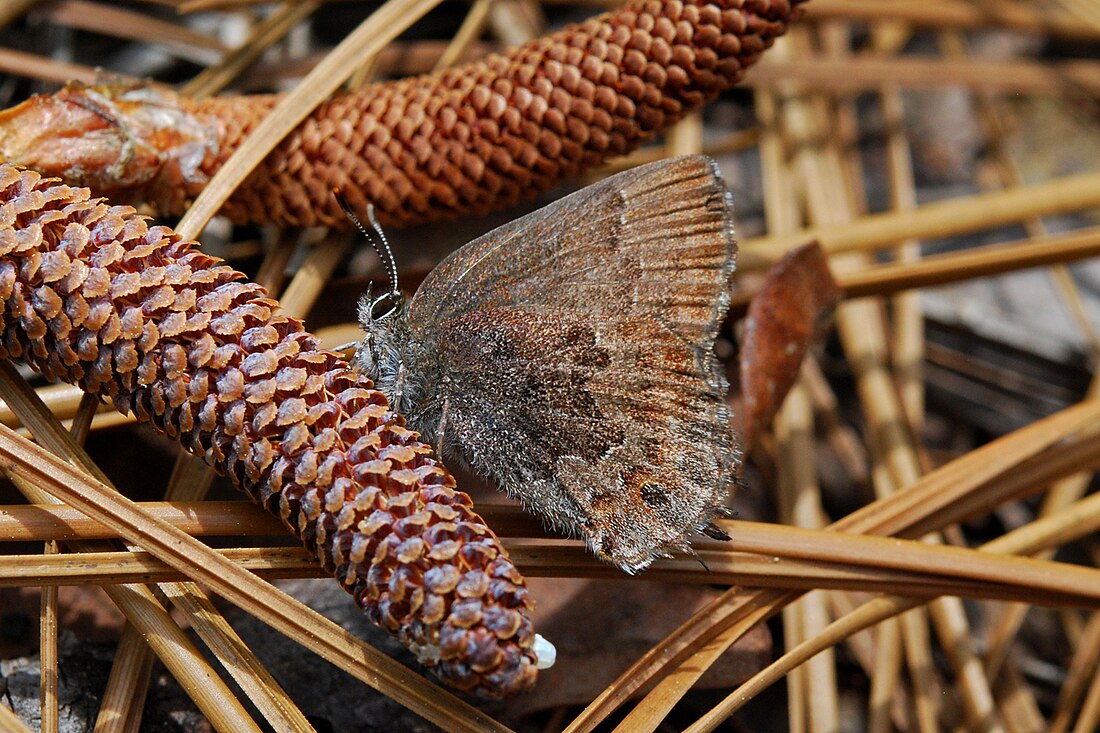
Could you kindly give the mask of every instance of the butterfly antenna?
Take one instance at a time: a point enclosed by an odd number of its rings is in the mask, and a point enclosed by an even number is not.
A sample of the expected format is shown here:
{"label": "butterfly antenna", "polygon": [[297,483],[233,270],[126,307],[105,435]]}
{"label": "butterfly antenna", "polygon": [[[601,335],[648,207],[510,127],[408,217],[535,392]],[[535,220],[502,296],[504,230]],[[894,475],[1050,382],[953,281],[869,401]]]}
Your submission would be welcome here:
{"label": "butterfly antenna", "polygon": [[348,219],[355,225],[358,230],[368,241],[379,256],[386,271],[389,282],[389,288],[387,292],[375,300],[375,304],[385,301],[395,302],[399,300],[398,275],[396,263],[394,256],[382,229],[375,216],[373,204],[368,204],[368,218],[372,226],[373,230],[367,228],[360,220],[350,206],[340,189],[334,187],[332,191],[335,198]]}
{"label": "butterfly antenna", "polygon": [[[397,266],[392,251],[383,230],[378,221],[375,214],[375,208],[373,204],[368,204],[368,218],[381,244],[381,250],[379,253],[388,272],[391,284],[390,293],[395,296],[399,295]],[[384,251],[385,256],[381,257]]]}

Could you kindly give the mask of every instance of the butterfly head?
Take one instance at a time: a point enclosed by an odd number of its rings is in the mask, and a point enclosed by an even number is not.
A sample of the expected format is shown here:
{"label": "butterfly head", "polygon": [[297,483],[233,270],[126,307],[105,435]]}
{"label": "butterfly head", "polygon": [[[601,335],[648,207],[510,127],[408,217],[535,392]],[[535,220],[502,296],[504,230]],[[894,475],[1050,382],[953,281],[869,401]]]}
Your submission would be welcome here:
{"label": "butterfly head", "polygon": [[373,381],[378,389],[385,393],[395,411],[400,411],[404,383],[408,365],[407,345],[413,340],[408,320],[408,302],[404,297],[391,291],[374,298],[369,291],[358,304],[358,318],[365,336],[356,348],[355,361],[360,370]]}
{"label": "butterfly head", "polygon": [[439,401],[437,397],[439,368],[434,345],[417,334],[409,320],[409,301],[404,296],[391,291],[373,299],[369,292],[360,301],[357,314],[365,336],[356,348],[355,363],[359,370],[371,379],[377,388],[385,394],[393,411],[404,416],[409,427],[419,433],[428,442],[434,441],[440,417]]}
{"label": "butterfly head", "polygon": [[409,303],[399,290],[396,260],[375,214],[373,205],[368,205],[367,212],[371,227],[364,226],[339,190],[334,188],[333,194],[346,215],[375,250],[387,274],[388,288],[381,296],[373,297],[369,289],[358,305],[358,317],[365,336],[356,349],[355,363],[387,397],[393,412],[404,414],[409,425],[429,441],[435,430],[435,411],[429,409],[434,401],[424,399],[434,386],[433,372],[427,355],[431,353],[415,335],[409,321]]}

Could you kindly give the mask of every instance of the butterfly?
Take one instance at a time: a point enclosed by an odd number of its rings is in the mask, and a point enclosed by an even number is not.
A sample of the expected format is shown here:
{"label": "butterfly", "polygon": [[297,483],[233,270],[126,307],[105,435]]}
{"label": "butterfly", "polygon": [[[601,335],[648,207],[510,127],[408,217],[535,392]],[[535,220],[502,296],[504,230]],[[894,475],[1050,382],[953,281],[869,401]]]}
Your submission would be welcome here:
{"label": "butterfly", "polygon": [[727,405],[727,381],[712,348],[729,304],[736,254],[731,197],[713,161],[701,155],[662,160],[614,175],[490,232],[454,252],[435,268],[410,300],[400,295],[390,255],[391,290],[378,297],[365,296],[358,306],[365,337],[356,349],[355,363],[388,397],[393,409],[447,460],[459,459],[555,528],[583,538],[596,555],[632,573],[674,550],[689,550],[688,536],[697,531],[728,540],[712,519],[721,514],[740,459]]}

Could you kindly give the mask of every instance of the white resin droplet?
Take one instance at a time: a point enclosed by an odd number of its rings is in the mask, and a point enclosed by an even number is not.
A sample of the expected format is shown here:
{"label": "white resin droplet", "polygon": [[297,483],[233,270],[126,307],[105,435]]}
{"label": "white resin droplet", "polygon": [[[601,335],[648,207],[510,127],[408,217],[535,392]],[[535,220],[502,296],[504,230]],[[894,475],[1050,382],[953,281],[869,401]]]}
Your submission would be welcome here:
{"label": "white resin droplet", "polygon": [[537,669],[541,670],[549,668],[553,666],[556,660],[556,649],[553,644],[540,634],[536,634],[532,648],[537,660]]}

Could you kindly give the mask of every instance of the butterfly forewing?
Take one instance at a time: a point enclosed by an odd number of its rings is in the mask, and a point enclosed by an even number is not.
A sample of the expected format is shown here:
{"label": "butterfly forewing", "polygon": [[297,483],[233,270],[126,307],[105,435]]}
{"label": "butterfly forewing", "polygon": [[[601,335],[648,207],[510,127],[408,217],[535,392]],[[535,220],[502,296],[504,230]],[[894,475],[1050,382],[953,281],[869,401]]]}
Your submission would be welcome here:
{"label": "butterfly forewing", "polygon": [[730,282],[736,252],[729,195],[712,161],[702,156],[685,156],[641,166],[601,181],[476,239],[439,264],[426,279],[410,305],[410,319],[417,323],[439,323],[467,311],[471,302],[480,306],[509,305],[539,309],[553,306],[590,315],[593,319],[625,316],[660,318],[690,342],[702,344],[712,337],[728,307]]}
{"label": "butterfly forewing", "polygon": [[618,174],[472,242],[436,267],[409,305],[411,330],[438,350],[443,449],[457,454],[550,522],[582,534],[599,554],[631,570],[645,566],[654,554],[684,546],[684,536],[705,523],[724,498],[736,457],[725,401],[726,381],[710,350],[727,307],[735,253],[729,196],[710,159],[696,156],[663,161]]}

